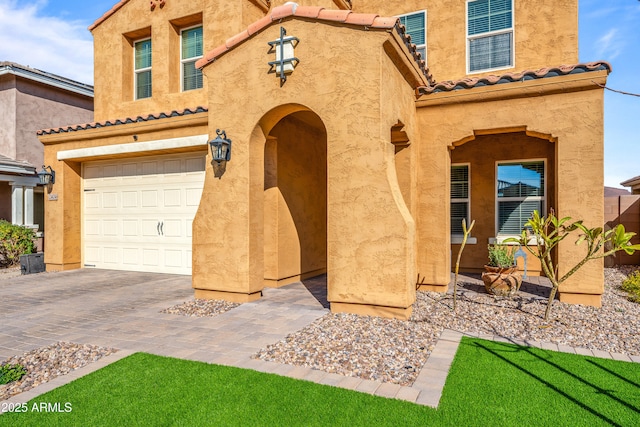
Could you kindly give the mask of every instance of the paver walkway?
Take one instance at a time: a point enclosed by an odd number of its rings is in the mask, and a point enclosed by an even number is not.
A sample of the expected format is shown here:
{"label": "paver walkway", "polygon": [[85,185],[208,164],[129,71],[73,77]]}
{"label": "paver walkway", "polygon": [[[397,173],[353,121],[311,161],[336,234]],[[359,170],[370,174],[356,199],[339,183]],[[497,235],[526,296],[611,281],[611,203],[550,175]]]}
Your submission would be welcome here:
{"label": "paver walkway", "polygon": [[[0,281],[0,360],[60,341],[115,347],[121,351],[12,398],[12,402],[25,402],[43,393],[111,363],[137,351],[257,370],[417,403],[437,407],[448,372],[462,335],[453,331],[444,332],[412,387],[361,379],[301,367],[251,359],[251,355],[269,344],[277,342],[327,313],[326,292],[322,290],[321,281],[297,283],[278,289],[265,289],[261,300],[244,304],[219,316],[199,318],[160,313],[164,309],[192,299],[191,277],[148,273],[84,269],[66,272],[23,276]],[[494,339],[493,335],[480,338]]]}
{"label": "paver walkway", "polygon": [[313,369],[251,359],[252,354],[302,328],[327,313],[326,294],[311,280],[277,289],[265,289],[263,298],[253,303],[247,303],[219,316],[199,318],[159,313],[164,309],[192,298],[191,278],[186,276],[84,269],[66,272],[25,276],[0,281],[0,360],[60,341],[115,347],[122,350],[98,362],[12,398],[15,402],[27,400],[136,351],[253,369],[410,401],[437,406],[447,370],[440,369],[436,383],[421,375],[413,388],[327,373]]}

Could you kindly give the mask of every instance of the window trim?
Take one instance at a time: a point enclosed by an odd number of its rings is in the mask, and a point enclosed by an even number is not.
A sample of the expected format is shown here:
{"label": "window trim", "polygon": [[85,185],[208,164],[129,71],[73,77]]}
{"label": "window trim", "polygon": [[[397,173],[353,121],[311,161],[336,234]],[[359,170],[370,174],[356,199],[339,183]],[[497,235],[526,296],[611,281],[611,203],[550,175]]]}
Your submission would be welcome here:
{"label": "window trim", "polygon": [[[179,54],[180,62],[180,86],[181,92],[187,92],[193,90],[198,90],[204,88],[204,80],[202,86],[192,89],[185,89],[184,84],[184,64],[192,62],[196,62],[204,56],[204,27],[202,23],[197,24],[182,28],[180,28],[180,38],[179,36],[180,44]],[[203,55],[191,57],[183,60],[183,32],[191,30],[196,28],[202,28],[203,44]]]}
{"label": "window trim", "polygon": [[[516,48],[515,31],[515,9],[514,0],[511,0],[511,15],[512,13],[511,28],[486,32],[469,36],[469,3],[474,2],[479,0],[466,0],[465,7],[465,18],[466,60],[466,70],[468,75],[486,73],[486,72],[510,69],[515,68],[515,52]],[[511,33],[511,41],[512,45],[510,62],[512,63],[507,66],[482,69],[472,71],[470,68],[470,44],[471,40],[497,35]]]}
{"label": "window trim", "polygon": [[427,39],[428,17],[426,8],[419,10],[407,13],[396,15],[397,18],[401,18],[422,13],[423,12],[425,25],[424,26],[424,44],[416,45],[416,50],[423,48],[425,53],[422,59],[425,61],[425,65],[427,65]]}
{"label": "window trim", "polygon": [[[494,189],[495,202],[494,221],[494,235],[496,240],[499,241],[512,237],[519,237],[519,235],[509,234],[499,234],[499,201],[526,201],[527,199],[531,200],[542,201],[542,210],[541,214],[545,214],[547,207],[547,198],[548,170],[547,165],[548,163],[546,158],[526,158],[524,159],[519,159],[501,160],[495,162]],[[498,167],[501,165],[528,163],[532,163],[533,162],[542,162],[544,170],[543,177],[543,196],[512,197],[502,198],[498,198]]]}
{"label": "window trim", "polygon": [[152,69],[153,63],[153,54],[151,60],[151,66],[138,69],[136,67],[136,45],[143,42],[148,41],[151,43],[151,48],[153,53],[153,44],[151,36],[147,37],[136,40],[133,41],[133,57],[134,79],[134,83],[133,87],[134,91],[134,100],[138,100],[147,99],[151,98],[153,93],[153,78],[151,81],[151,94],[149,97],[139,98],[138,95],[138,82],[137,75],[147,71],[151,73],[151,78],[153,77],[153,73]]}
{"label": "window trim", "polygon": [[[471,162],[463,162],[459,163],[450,163],[450,169],[457,166],[467,166],[467,183],[468,193],[466,198],[452,198],[450,193],[450,205],[456,202],[458,203],[463,202],[467,202],[467,212],[466,217],[468,221],[471,221]],[[451,244],[461,244],[463,239],[463,234],[451,233]],[[476,238],[469,236],[467,240],[467,244],[474,244],[477,242]],[[452,185],[451,173],[450,175],[449,184]],[[452,220],[450,210],[449,220]],[[470,222],[466,225],[469,226]]]}

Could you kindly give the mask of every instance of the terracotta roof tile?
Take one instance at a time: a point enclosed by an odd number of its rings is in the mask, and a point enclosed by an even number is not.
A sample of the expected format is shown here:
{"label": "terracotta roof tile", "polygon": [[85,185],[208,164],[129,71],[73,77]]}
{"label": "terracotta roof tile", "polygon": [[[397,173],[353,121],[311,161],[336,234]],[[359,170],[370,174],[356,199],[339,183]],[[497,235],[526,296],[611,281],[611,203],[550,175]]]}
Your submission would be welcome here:
{"label": "terracotta roof tile", "polygon": [[233,36],[228,39],[225,43],[226,47],[230,49],[236,45],[241,43],[246,40],[250,37],[248,30],[245,30]]}
{"label": "terracotta roof tile", "polygon": [[285,18],[294,14],[299,7],[296,3],[287,4],[273,8],[270,15],[272,20],[273,21]]}
{"label": "terracotta roof tile", "polygon": [[299,17],[315,19],[319,17],[320,12],[324,9],[323,7],[315,6],[309,6],[307,7],[298,7],[295,12],[294,15]]}
{"label": "terracotta roof tile", "polygon": [[606,70],[609,74],[611,71],[610,63],[603,61],[598,62],[582,63],[571,65],[563,65],[556,67],[549,67],[536,70],[526,70],[521,72],[507,73],[500,75],[493,75],[478,77],[468,77],[457,80],[438,82],[428,86],[418,88],[419,95],[426,95],[434,93],[445,92],[499,84],[510,83],[560,76],[564,75]]}
{"label": "terracotta roof tile", "polygon": [[379,15],[376,14],[352,13],[350,13],[345,22],[347,24],[355,25],[372,26],[375,20]]}
{"label": "terracotta roof tile", "polygon": [[88,28],[89,31],[93,31],[93,29],[94,29],[107,19],[114,13],[127,3],[130,1],[128,0],[121,0],[113,6],[110,10],[105,13],[97,20],[90,26]]}
{"label": "terracotta roof tile", "polygon": [[346,18],[353,13],[349,10],[334,10],[324,9],[318,14],[318,19],[322,20],[340,22],[344,22],[348,19]]}
{"label": "terracotta roof tile", "polygon": [[274,8],[271,13],[250,25],[246,30],[228,39],[225,43],[208,52],[195,64],[197,68],[202,68],[214,61],[231,49],[259,32],[274,22],[293,16],[298,18],[313,19],[321,21],[340,22],[344,24],[384,30],[391,30],[395,29],[405,42],[406,46],[428,81],[432,83],[432,78],[424,60],[407,34],[404,27],[399,22],[398,17],[383,17],[373,14],[355,13],[348,10],[331,10],[315,6],[299,6],[295,4],[286,4]]}
{"label": "terracotta roof tile", "polygon": [[248,32],[251,36],[255,34],[263,29],[272,23],[272,18],[268,15],[249,25],[247,29]]}
{"label": "terracotta roof tile", "polygon": [[209,112],[207,107],[198,106],[192,109],[188,108],[181,110],[175,110],[145,115],[141,115],[134,117],[130,117],[108,120],[101,122],[95,122],[84,124],[71,125],[67,126],[47,129],[37,131],[37,135],[47,135],[78,131],[128,124],[138,122],[142,122],[180,116]]}

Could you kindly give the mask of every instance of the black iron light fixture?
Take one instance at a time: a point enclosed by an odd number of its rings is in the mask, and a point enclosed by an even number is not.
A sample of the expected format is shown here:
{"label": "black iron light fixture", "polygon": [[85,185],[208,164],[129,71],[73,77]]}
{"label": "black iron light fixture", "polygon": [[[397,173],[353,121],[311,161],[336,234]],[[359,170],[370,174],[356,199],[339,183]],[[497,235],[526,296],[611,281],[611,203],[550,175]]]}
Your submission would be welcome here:
{"label": "black iron light fixture", "polygon": [[271,67],[271,72],[275,72],[279,77],[281,86],[286,82],[287,76],[292,73],[300,61],[294,54],[295,48],[299,42],[298,37],[286,36],[287,33],[285,27],[280,27],[280,37],[273,41],[267,42],[270,47],[269,53],[275,53],[275,61],[267,62]]}
{"label": "black iron light fixture", "polygon": [[42,170],[39,172],[37,174],[42,185],[47,187],[48,192],[50,193],[52,189],[52,186],[55,182],[55,171],[49,166],[44,166],[43,164]]}
{"label": "black iron light fixture", "polygon": [[216,131],[217,137],[209,142],[212,155],[212,164],[214,171],[214,176],[220,179],[226,168],[226,163],[231,159],[231,140],[227,138],[226,131],[218,129]]}

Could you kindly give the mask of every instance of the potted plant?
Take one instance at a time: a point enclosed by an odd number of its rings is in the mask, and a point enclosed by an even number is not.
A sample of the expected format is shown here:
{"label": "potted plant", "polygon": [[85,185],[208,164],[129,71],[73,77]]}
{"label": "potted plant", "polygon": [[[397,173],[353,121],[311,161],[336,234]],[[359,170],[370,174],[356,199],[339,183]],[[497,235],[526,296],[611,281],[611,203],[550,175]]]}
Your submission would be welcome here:
{"label": "potted plant", "polygon": [[522,283],[522,279],[519,273],[518,274],[514,255],[516,247],[497,243],[488,245],[488,254],[489,262],[484,266],[486,271],[482,274],[482,278],[486,291],[491,294],[498,296],[512,296],[518,291]]}

